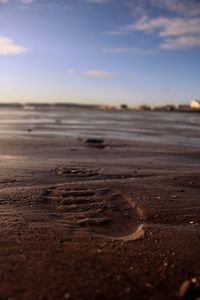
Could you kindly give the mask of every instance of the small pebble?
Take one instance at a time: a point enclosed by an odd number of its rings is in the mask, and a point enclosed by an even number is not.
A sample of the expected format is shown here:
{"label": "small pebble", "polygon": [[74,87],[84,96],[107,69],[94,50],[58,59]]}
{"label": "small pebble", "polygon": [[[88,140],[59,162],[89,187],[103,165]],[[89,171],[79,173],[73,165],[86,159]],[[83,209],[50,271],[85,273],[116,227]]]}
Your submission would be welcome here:
{"label": "small pebble", "polygon": [[164,266],[167,267],[168,265],[167,261],[166,263],[165,261]]}
{"label": "small pebble", "polygon": [[180,288],[179,293],[179,297],[186,300],[196,300],[200,299],[200,279],[196,278],[192,278],[192,279],[184,281]]}
{"label": "small pebble", "polygon": [[148,288],[152,288],[153,286],[151,283],[147,282],[146,283],[145,281],[144,286]]}
{"label": "small pebble", "polygon": [[64,297],[65,299],[69,299],[70,298],[70,294],[69,293],[65,293]]}

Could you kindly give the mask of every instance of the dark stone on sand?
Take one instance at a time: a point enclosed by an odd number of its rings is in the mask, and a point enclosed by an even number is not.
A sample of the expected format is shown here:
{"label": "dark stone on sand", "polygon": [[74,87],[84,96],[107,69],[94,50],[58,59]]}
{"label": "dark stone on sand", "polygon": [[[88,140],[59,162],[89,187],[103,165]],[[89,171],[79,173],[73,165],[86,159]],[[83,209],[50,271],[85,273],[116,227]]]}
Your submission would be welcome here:
{"label": "dark stone on sand", "polygon": [[100,149],[104,149],[105,148],[104,139],[98,138],[87,138],[85,142],[92,148]]}
{"label": "dark stone on sand", "polygon": [[88,138],[86,141],[86,143],[91,144],[103,144],[104,143],[104,139],[96,138]]}
{"label": "dark stone on sand", "polygon": [[200,278],[192,278],[192,279],[184,281],[180,288],[179,292],[179,296],[181,299],[190,300],[196,300],[200,299]]}

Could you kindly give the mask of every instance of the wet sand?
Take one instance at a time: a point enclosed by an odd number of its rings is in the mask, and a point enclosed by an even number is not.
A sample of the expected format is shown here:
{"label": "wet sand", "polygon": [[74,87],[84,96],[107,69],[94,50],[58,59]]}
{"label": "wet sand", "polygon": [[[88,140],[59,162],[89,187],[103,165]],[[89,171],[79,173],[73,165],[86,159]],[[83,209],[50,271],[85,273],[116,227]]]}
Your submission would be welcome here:
{"label": "wet sand", "polygon": [[179,299],[179,288],[185,280],[200,276],[200,159],[200,115],[193,113],[164,113],[154,112],[105,111],[85,109],[47,109],[41,110],[1,109],[0,114],[0,226],[0,299],[14,300],[37,299]]}

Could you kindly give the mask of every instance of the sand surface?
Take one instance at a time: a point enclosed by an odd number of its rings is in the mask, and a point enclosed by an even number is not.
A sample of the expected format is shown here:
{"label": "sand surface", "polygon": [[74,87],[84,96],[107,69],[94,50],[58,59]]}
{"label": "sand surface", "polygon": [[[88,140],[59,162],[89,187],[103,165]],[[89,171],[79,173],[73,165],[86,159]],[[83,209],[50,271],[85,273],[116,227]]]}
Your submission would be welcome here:
{"label": "sand surface", "polygon": [[200,276],[200,115],[193,113],[175,113],[112,111],[85,109],[49,109],[38,110],[0,109],[0,231],[0,300],[71,299],[154,299],[168,300],[178,299],[179,288],[186,279]]}

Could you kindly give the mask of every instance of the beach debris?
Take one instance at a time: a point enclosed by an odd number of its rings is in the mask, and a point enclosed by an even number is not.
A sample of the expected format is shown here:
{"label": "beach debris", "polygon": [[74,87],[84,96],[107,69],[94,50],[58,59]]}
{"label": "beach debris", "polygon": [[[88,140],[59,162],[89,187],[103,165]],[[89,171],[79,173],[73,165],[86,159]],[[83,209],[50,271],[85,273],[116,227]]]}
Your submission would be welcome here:
{"label": "beach debris", "polygon": [[70,299],[70,297],[71,297],[69,293],[65,293],[64,298],[66,299]]}
{"label": "beach debris", "polygon": [[98,138],[95,137],[91,138],[87,138],[86,142],[89,143],[103,143],[105,140],[102,138]]}
{"label": "beach debris", "polygon": [[98,138],[88,138],[86,141],[86,143],[98,144],[102,144],[104,141],[104,139]]}
{"label": "beach debris", "polygon": [[144,285],[146,288],[152,288],[154,286],[149,282],[145,282]]}
{"label": "beach debris", "polygon": [[164,262],[164,267],[168,267],[168,262]]}
{"label": "beach debris", "polygon": [[194,278],[184,281],[180,288],[179,292],[179,296],[181,299],[190,300],[199,300],[200,298],[200,278]]}
{"label": "beach debris", "polygon": [[96,148],[105,148],[105,143],[104,145],[105,140],[101,138],[87,138],[85,142],[90,146]]}

